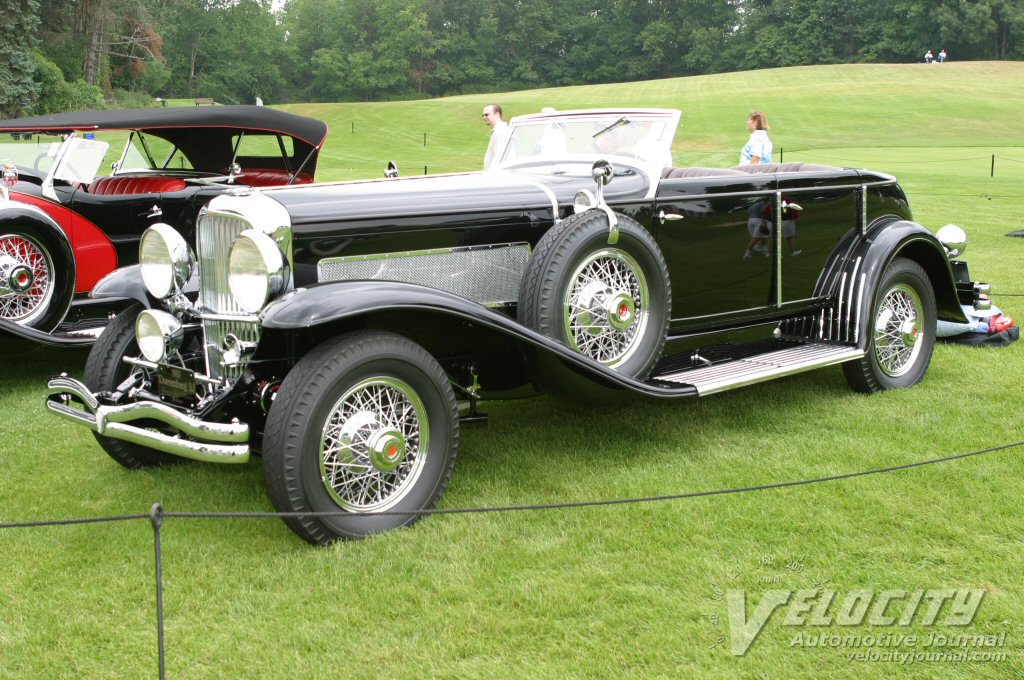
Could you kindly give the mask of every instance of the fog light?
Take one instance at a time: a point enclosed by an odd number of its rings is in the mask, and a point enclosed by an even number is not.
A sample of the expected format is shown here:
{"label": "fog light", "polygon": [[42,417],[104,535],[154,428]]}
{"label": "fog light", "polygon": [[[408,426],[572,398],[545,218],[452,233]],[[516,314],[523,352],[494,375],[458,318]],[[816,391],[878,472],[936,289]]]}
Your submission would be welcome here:
{"label": "fog light", "polygon": [[181,345],[184,333],[182,325],[178,319],[171,314],[158,310],[144,310],[138,316],[136,322],[136,337],[137,343],[144,357],[151,362],[158,363],[163,361],[170,355],[177,351]]}

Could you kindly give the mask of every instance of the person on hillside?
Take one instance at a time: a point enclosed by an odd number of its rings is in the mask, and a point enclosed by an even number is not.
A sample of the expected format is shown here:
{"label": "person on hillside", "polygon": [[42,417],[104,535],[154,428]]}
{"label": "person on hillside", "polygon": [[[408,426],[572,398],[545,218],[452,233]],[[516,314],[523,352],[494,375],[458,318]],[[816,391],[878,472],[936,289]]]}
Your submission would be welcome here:
{"label": "person on hillside", "polygon": [[507,139],[508,133],[508,125],[502,118],[502,109],[500,105],[496,104],[489,104],[484,107],[482,115],[484,121],[492,130],[490,140],[485,154],[484,163],[484,170],[488,170],[497,159],[497,155],[502,149]]}
{"label": "person on hillside", "polygon": [[947,57],[947,55],[946,50],[943,48],[939,51],[938,58],[938,62],[943,64]]}
{"label": "person on hillside", "polygon": [[759,111],[754,111],[747,117],[747,125],[750,136],[747,143],[741,148],[740,165],[770,163],[773,145],[767,134],[768,126],[766,115]]}
{"label": "person on hillside", "polygon": [[934,58],[932,53],[930,49],[925,52],[924,59],[925,63],[931,64],[933,62]]}

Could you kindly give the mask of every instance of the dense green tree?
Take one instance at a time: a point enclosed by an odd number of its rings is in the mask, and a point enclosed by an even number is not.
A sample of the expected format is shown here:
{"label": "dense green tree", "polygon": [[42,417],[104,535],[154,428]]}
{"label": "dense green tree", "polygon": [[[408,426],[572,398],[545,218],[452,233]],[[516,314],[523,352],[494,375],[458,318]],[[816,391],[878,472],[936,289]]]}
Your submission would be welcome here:
{"label": "dense green tree", "polygon": [[19,116],[31,111],[38,93],[38,84],[33,77],[35,66],[32,56],[32,50],[38,43],[36,32],[39,20],[38,15],[39,6],[37,0],[11,0],[0,24],[0,61],[0,117],[5,118]]}

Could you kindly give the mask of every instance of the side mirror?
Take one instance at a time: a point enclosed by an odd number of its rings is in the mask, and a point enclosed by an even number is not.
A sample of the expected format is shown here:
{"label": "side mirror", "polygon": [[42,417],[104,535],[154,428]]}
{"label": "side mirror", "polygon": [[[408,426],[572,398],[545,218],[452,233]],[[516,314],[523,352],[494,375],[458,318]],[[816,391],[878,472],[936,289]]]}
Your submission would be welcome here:
{"label": "side mirror", "polygon": [[399,175],[399,170],[397,164],[392,161],[389,161],[385,170],[384,175],[387,178],[397,178]]}
{"label": "side mirror", "polygon": [[592,167],[592,177],[602,186],[609,184],[611,182],[614,172],[611,163],[605,160],[597,160]]}

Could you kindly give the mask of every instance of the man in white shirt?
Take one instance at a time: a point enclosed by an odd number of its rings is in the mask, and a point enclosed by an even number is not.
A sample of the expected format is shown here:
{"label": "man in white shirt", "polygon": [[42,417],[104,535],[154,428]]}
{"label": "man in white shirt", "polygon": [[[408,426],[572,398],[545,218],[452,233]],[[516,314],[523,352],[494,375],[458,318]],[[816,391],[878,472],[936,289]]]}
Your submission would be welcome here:
{"label": "man in white shirt", "polygon": [[484,107],[482,116],[485,123],[492,128],[492,132],[488,147],[485,155],[484,164],[484,170],[488,170],[497,159],[497,155],[502,149],[507,139],[508,133],[508,125],[502,118],[502,109],[500,105],[496,104],[489,104]]}

